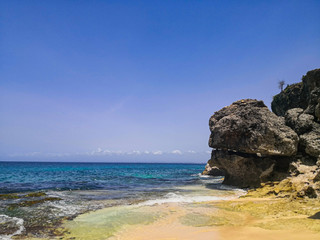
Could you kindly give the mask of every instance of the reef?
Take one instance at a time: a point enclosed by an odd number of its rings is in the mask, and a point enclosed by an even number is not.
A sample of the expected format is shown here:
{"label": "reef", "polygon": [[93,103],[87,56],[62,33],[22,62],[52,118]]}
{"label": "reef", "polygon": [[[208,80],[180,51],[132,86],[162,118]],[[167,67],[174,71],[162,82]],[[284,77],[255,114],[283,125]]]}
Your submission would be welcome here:
{"label": "reef", "polygon": [[262,196],[269,196],[303,198],[303,197],[320,198],[320,68],[307,72],[300,83],[289,85],[272,99],[272,113],[262,101],[251,99],[245,99],[237,101],[213,114],[208,122],[211,133],[209,140],[209,145],[213,150],[209,161],[203,174],[216,175],[225,175],[224,184],[255,189],[255,194]]}
{"label": "reef", "polygon": [[45,192],[31,192],[29,193],[14,193],[0,194],[0,239],[4,238],[9,240],[9,236],[18,235],[14,237],[23,239],[44,238],[59,236],[65,233],[63,229],[58,228],[62,221],[69,218],[64,217],[64,216],[53,218],[53,211],[43,205],[63,200],[61,198],[48,196]]}

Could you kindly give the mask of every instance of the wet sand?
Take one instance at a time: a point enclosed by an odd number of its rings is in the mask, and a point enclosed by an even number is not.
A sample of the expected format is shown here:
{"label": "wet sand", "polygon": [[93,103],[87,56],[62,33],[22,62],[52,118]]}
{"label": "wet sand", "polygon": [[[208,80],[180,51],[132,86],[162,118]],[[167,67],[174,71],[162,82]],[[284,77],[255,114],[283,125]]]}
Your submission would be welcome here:
{"label": "wet sand", "polygon": [[310,219],[309,217],[320,211],[320,204],[315,200],[304,200],[272,199],[240,198],[240,199],[224,201],[215,201],[196,203],[171,203],[157,204],[149,206],[139,205],[104,209],[81,215],[72,221],[65,224],[70,233],[65,236],[65,239],[96,239],[125,240],[197,240],[197,239],[206,240],[253,239],[266,239],[298,240],[303,239],[316,240],[320,239],[320,219]]}

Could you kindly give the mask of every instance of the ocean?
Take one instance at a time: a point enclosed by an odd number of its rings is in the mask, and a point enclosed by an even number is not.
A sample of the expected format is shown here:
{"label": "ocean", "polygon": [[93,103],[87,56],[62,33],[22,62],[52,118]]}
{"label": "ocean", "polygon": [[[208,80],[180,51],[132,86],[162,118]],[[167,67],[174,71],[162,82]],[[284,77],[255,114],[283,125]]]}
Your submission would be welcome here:
{"label": "ocean", "polygon": [[210,177],[200,175],[206,165],[202,164],[177,164],[145,163],[68,163],[28,162],[0,162],[0,224],[4,226],[0,232],[0,239],[9,239],[15,235],[21,235],[36,237],[47,237],[62,234],[56,231],[63,221],[70,220],[83,213],[93,211],[98,209],[119,206],[142,205],[150,205],[174,202],[201,202],[228,198],[241,194],[241,190],[221,185],[223,177]]}

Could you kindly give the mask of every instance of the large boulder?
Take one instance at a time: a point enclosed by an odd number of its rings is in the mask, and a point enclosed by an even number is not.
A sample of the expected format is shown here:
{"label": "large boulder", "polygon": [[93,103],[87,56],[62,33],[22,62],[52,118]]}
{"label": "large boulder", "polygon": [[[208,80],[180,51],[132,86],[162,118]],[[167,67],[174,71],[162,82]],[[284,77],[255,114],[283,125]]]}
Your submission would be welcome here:
{"label": "large boulder", "polygon": [[290,127],[286,126],[283,118],[277,116],[268,109],[262,101],[248,99],[235,102],[229,106],[222,109],[214,114],[210,119],[209,123],[211,134],[209,141],[209,146],[213,148],[252,154],[265,155],[292,156],[297,153],[298,140],[298,136]]}

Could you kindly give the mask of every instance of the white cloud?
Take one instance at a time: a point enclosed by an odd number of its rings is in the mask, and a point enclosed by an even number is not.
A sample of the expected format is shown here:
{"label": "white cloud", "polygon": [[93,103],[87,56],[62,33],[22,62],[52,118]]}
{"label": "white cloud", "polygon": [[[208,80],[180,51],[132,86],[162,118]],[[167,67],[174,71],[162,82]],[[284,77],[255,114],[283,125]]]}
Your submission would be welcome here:
{"label": "white cloud", "polygon": [[179,150],[174,150],[170,153],[175,154],[181,155],[183,153]]}
{"label": "white cloud", "polygon": [[92,153],[87,153],[87,155],[94,155],[92,156],[99,155],[107,155],[120,154],[124,154],[127,152],[119,151],[112,151],[107,149],[105,150],[100,149],[102,148],[98,148],[98,149],[91,152]]}
{"label": "white cloud", "polygon": [[154,151],[153,154],[156,155],[162,155],[164,153],[161,151]]}
{"label": "white cloud", "polygon": [[138,150],[134,150],[126,153],[129,155],[134,155],[132,154],[139,155],[142,153]]}
{"label": "white cloud", "polygon": [[142,151],[138,150],[124,151],[120,151],[105,149],[99,147],[99,148],[90,152],[64,153],[47,153],[35,152],[20,154],[14,154],[6,155],[13,158],[16,157],[58,157],[56,158],[68,157],[72,158],[73,157],[83,157],[87,156],[98,157],[105,157],[105,160],[106,158],[114,156],[114,157],[121,156],[125,157],[126,156],[135,156],[143,158],[151,155],[158,156],[166,156],[173,155],[177,156],[181,155],[186,157],[191,156],[187,154],[209,154],[212,152],[210,151],[196,151],[192,150],[182,151],[177,149],[170,151],[164,151],[160,150],[150,151],[146,150]]}

